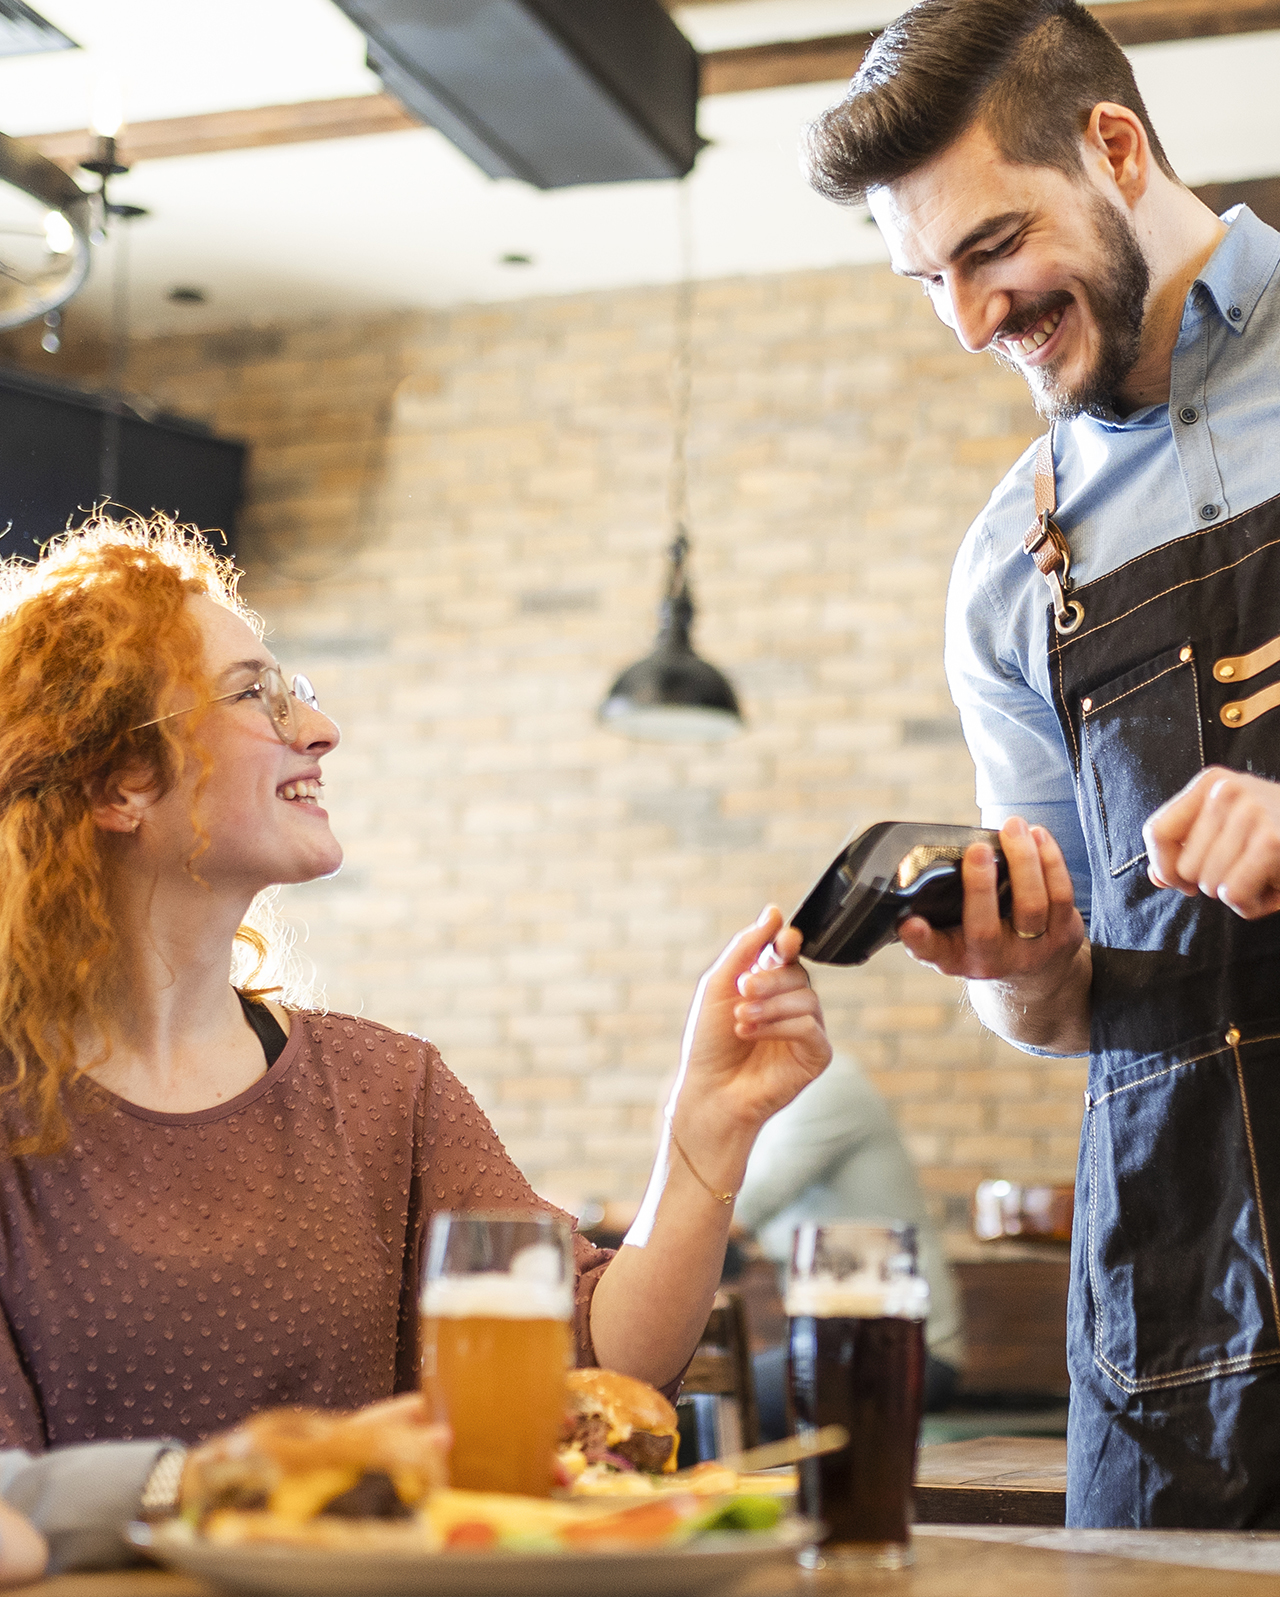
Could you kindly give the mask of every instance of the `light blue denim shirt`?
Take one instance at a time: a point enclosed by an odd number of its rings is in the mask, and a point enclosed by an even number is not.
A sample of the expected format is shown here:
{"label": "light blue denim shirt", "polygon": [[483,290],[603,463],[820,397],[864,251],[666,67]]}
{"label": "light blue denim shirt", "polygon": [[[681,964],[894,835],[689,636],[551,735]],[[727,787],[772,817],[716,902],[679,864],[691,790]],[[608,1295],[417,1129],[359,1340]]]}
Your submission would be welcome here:
{"label": "light blue denim shirt", "polygon": [[[1188,295],[1172,362],[1170,401],[1122,417],[1081,417],[1056,429],[1057,521],[1069,541],[1075,579],[1091,581],[1146,551],[1228,516],[1239,514],[1280,493],[1280,235],[1242,206],[1223,216],[1230,228]],[[1001,483],[959,548],[948,595],[945,661],[951,691],[977,771],[977,799],[985,825],[998,826],[1013,813],[1047,826],[1063,848],[1086,920],[1090,901],[1090,873],[1077,810],[1072,768],[1052,703],[1046,642],[1048,589],[1021,545],[1034,514],[1034,445]]]}

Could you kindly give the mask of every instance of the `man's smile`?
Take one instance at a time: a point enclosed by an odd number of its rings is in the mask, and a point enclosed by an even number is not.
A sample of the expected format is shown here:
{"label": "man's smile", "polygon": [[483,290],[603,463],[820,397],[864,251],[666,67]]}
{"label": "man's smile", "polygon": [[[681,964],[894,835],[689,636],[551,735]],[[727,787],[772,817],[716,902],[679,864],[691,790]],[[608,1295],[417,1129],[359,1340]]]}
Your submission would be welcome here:
{"label": "man's smile", "polygon": [[1023,315],[1006,323],[995,336],[993,343],[1005,357],[1022,365],[1045,363],[1057,353],[1058,333],[1070,300],[1049,307],[1041,306],[1029,316]]}

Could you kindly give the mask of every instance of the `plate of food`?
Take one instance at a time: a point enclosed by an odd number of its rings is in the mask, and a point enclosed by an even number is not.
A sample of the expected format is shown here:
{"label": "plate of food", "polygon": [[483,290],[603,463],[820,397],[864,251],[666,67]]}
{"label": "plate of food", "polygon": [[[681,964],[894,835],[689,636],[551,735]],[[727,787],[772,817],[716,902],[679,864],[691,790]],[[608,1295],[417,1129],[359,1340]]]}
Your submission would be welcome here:
{"label": "plate of food", "polygon": [[677,1470],[678,1426],[676,1410],[663,1395],[644,1381],[606,1369],[585,1368],[567,1373],[568,1410],[557,1461],[569,1495],[574,1498],[609,1498],[618,1506],[675,1493],[689,1493],[706,1498],[750,1494],[793,1499],[797,1486],[794,1467],[747,1471],[717,1459]]}
{"label": "plate of food", "polygon": [[626,1597],[700,1597],[769,1562],[789,1563],[810,1531],[787,1515],[778,1497],[748,1492],[708,1495],[676,1490],[622,1505],[615,1497],[541,1498],[454,1489],[446,1484],[447,1433],[416,1420],[365,1413],[342,1415],[295,1409],[262,1412],[188,1455],[177,1516],[160,1524],[131,1526],[128,1538],[153,1557],[232,1592],[261,1597],[489,1597],[497,1589],[531,1597]]}

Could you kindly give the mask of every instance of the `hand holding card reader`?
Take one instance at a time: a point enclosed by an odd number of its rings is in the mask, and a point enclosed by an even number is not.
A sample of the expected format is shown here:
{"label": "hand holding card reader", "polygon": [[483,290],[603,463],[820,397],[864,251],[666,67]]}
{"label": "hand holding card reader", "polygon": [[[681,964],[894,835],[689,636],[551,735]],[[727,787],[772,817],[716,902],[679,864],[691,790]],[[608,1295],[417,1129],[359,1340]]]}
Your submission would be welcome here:
{"label": "hand holding card reader", "polygon": [[844,965],[861,964],[897,938],[899,925],[910,916],[922,916],[937,930],[960,926],[963,910],[962,857],[971,843],[986,842],[994,849],[997,868],[997,888],[1001,917],[1010,918],[1011,887],[997,832],[978,828],[934,823],[883,822],[872,826],[847,843],[789,919],[803,934],[802,956],[815,962]]}

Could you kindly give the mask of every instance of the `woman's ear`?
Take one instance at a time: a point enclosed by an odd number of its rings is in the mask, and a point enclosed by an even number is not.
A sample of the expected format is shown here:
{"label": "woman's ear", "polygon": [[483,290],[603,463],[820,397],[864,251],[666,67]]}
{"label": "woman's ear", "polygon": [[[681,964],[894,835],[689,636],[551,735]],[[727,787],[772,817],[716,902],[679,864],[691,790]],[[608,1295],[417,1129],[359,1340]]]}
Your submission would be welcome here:
{"label": "woman's ear", "polygon": [[149,773],[137,768],[126,768],[111,774],[96,784],[90,795],[92,817],[98,828],[107,832],[129,834],[136,833],[156,798],[154,783]]}

